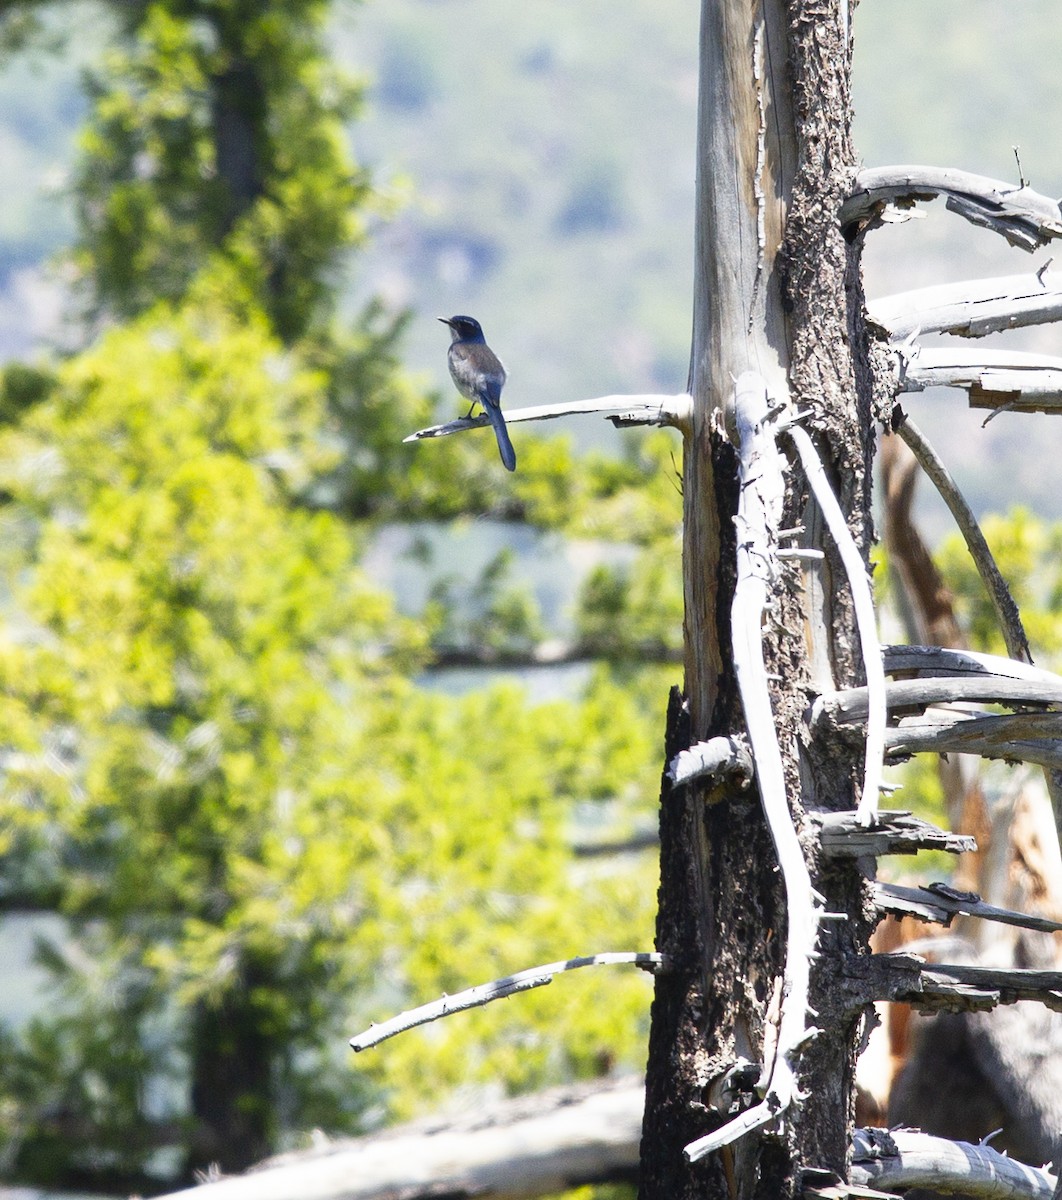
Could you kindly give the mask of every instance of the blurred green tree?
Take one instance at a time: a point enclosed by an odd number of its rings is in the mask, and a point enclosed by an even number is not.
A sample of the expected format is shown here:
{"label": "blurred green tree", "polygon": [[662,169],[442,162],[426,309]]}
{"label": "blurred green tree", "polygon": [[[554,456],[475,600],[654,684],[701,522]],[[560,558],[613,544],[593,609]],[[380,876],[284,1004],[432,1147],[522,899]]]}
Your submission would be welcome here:
{"label": "blurred green tree", "polygon": [[[48,1184],[153,1190],[211,1164],[236,1171],[308,1126],[354,1130],[370,1109],[406,1113],[464,1081],[527,1087],[639,1059],[650,991],[639,976],[580,979],[347,1069],[344,1036],[384,1011],[562,954],[647,946],[652,936],[652,864],[579,874],[572,867],[573,821],[588,804],[607,807],[621,829],[656,792],[656,749],[645,709],[665,688],[652,669],[634,681],[596,674],[583,700],[533,707],[511,687],[456,698],[418,690],[408,680],[429,658],[429,627],[402,618],[356,565],[369,520],[495,512],[571,532],[676,546],[677,494],[659,479],[663,444],[649,439],[622,462],[575,460],[567,443],[529,439],[520,476],[507,481],[472,439],[453,439],[426,455],[400,443],[432,406],[398,368],[400,323],[373,306],[346,330],[336,323],[332,274],[341,255],[357,244],[373,193],[345,152],[342,123],[355,97],[328,64],[320,36],[327,4],[204,0],[120,0],[114,53],[91,81],[92,107],[76,184],[82,233],[73,255],[96,334],[84,350],[51,367],[8,366],[0,384],[0,548],[7,619],[0,633],[0,903],[60,914],[65,932],[40,946],[55,992],[28,1026],[0,1038],[0,1162],[11,1175]],[[525,601],[500,593],[483,597],[491,619],[525,640],[539,631]],[[667,605],[655,626],[643,585],[632,603],[640,641],[669,642]]]}

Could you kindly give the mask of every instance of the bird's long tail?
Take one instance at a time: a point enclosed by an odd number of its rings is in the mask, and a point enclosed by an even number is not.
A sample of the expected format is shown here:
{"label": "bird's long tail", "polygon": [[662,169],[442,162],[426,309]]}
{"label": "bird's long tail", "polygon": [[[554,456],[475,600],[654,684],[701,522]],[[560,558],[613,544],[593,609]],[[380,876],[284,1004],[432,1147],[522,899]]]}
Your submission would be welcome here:
{"label": "bird's long tail", "polygon": [[483,406],[493,427],[503,465],[510,471],[515,471],[516,465],[516,456],[500,406],[487,403]]}

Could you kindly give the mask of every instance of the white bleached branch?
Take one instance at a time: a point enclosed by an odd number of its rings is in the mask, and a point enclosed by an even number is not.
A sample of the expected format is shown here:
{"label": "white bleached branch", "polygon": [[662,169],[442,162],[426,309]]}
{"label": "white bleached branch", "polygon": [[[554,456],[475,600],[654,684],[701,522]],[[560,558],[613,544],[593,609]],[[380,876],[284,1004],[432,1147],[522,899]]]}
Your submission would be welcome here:
{"label": "white bleached branch", "polygon": [[964,649],[960,650],[936,646],[912,645],[885,645],[882,649],[886,673],[915,672],[935,677],[960,676],[998,676],[1044,683],[1048,685],[1062,685],[1062,676],[1031,664],[1013,659]]}
{"label": "white bleached branch", "polygon": [[350,1040],[350,1047],[356,1051],[361,1051],[417,1026],[509,996],[551,983],[554,975],[579,968],[602,965],[633,964],[652,972],[664,969],[664,955],[654,952],[610,952],[564,960],[532,968],[473,987],[453,995],[446,996],[398,1015],[382,1023],[374,1024]]}
{"label": "white bleached branch", "polygon": [[747,786],[754,774],[752,759],[745,739],[739,736],[718,736],[679,752],[670,762],[667,771],[668,778],[676,786],[688,783],[699,778],[715,776],[728,776],[740,778]]}
{"label": "white bleached branch", "polygon": [[975,338],[1006,330],[1062,320],[1062,288],[1041,273],[971,280],[915,290],[881,298],[868,305],[868,316],[871,322],[885,330],[891,341],[902,341],[922,335],[944,333],[966,338]]}
{"label": "white bleached branch", "polygon": [[1057,411],[1062,408],[1062,358],[1026,352],[955,348],[927,348],[906,344],[895,349],[896,392],[919,392],[931,387],[955,387],[968,391],[970,407],[1024,411]]}
{"label": "white bleached branch", "polygon": [[[505,410],[505,421],[510,425],[531,421],[544,421],[570,416],[599,414],[612,421],[616,426],[645,425],[673,426],[685,432],[690,431],[692,419],[692,399],[687,393],[674,395],[655,394],[633,395],[612,395],[580,401]],[[408,442],[445,436],[490,424],[485,414],[455,420],[416,431],[402,440]]]}
{"label": "white bleached branch", "polygon": [[1062,234],[1062,213],[1058,202],[1025,186],[1013,184],[953,168],[919,165],[898,165],[861,170],[856,177],[850,197],[842,206],[840,213],[841,224],[849,234],[872,228],[897,216],[897,210],[909,210],[919,201],[945,196],[948,208],[972,223],[989,229],[1003,236],[1012,244],[1030,252]]}
{"label": "white bleached branch", "polygon": [[877,809],[884,753],[884,737],[886,721],[885,682],[880,644],[877,633],[873,598],[866,567],[861,554],[852,537],[809,434],[794,424],[787,431],[798,452],[806,475],[842,561],[849,582],[867,682],[868,707],[863,786],[857,810],[864,823],[871,824]]}

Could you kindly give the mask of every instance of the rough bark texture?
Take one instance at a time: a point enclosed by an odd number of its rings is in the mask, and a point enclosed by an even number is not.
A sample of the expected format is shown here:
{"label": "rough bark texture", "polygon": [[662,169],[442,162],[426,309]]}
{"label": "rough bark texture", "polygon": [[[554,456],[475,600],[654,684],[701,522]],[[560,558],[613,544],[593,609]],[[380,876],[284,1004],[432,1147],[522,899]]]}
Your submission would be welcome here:
{"label": "rough bark texture", "polygon": [[[719,434],[719,410],[734,377],[750,368],[763,376],[772,394],[813,413],[806,426],[816,439],[856,539],[868,546],[872,383],[856,246],[845,243],[836,217],[854,171],[850,135],[848,23],[833,0],[703,0],[697,252],[693,359],[694,433],[685,451],[687,711],[673,702],[668,729],[668,756],[692,741],[742,728],[728,664],[735,464]],[[803,1166],[844,1173],[853,1117],[855,1044],[861,1015],[844,962],[867,952],[870,909],[854,865],[815,862],[814,839],[805,838],[813,880],[832,911],[848,911],[849,922],[829,922],[819,943],[824,955],[812,977],[814,1023],[824,1030],[803,1055],[801,1075],[812,1093],[781,1131],[769,1129],[691,1166],[682,1157],[683,1146],[750,1104],[785,949],[783,895],[755,790],[710,801],[694,788],[672,790],[665,780],[661,812],[661,878],[658,944],[677,968],[658,979],[653,1009],[642,1155],[642,1197],[780,1198],[798,1194]],[[811,746],[803,720],[809,692],[862,682],[850,599],[835,552],[794,468],[784,526],[805,525],[804,543],[824,549],[827,560],[812,570],[785,569],[776,618],[764,631],[768,666],[778,677],[773,698],[794,817],[801,829],[804,810],[853,808],[855,761],[851,747]]]}

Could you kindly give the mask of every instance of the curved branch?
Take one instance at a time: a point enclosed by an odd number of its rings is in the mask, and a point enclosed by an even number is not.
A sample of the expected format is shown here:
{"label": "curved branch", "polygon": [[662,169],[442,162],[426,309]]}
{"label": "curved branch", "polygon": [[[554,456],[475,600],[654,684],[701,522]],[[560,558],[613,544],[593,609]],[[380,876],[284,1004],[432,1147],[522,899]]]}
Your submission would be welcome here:
{"label": "curved branch", "polygon": [[851,534],[810,437],[803,429],[794,425],[787,430],[798,451],[804,470],[839,553],[849,582],[867,681],[868,719],[862,792],[857,809],[864,823],[870,824],[877,809],[884,752],[884,737],[886,721],[885,682],[881,650],[877,634],[874,604],[866,566]]}
{"label": "curved branch", "polygon": [[896,165],[864,170],[857,174],[850,197],[841,207],[840,220],[847,236],[853,237],[890,219],[897,209],[911,209],[919,201],[946,195],[948,208],[972,223],[989,229],[1006,238],[1008,242],[1030,252],[1062,234],[1062,213],[1058,202],[1029,188],[952,168],[920,165]]}
{"label": "curved branch", "polygon": [[911,450],[949,508],[960,530],[987,591],[1001,629],[1008,652],[1014,658],[1027,663],[1032,663],[1032,655],[1018,608],[1000,571],[974,514],[946,467],[914,423],[906,416],[896,430]]}

